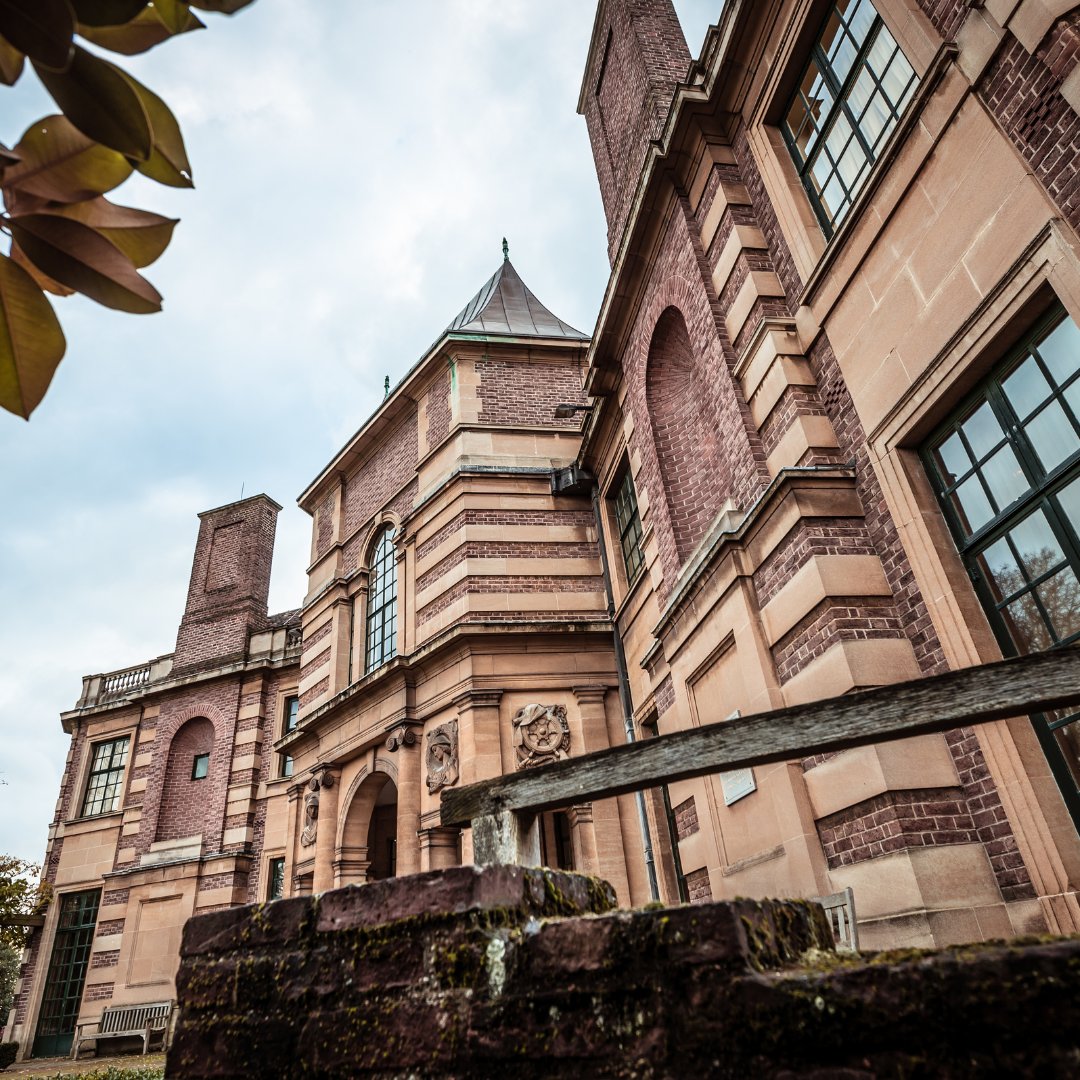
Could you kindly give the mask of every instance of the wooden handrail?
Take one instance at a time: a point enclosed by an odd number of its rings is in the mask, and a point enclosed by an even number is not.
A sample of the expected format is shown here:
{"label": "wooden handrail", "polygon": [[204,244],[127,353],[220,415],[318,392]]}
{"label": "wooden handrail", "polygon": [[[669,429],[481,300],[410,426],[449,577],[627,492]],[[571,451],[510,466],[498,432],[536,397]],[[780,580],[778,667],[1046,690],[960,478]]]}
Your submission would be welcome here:
{"label": "wooden handrail", "polygon": [[539,854],[534,818],[537,813],[721,771],[745,768],[956,728],[1080,704],[1080,647],[1065,648],[953,671],[806,704],[707,725],[601,751],[538,768],[444,791],[441,803],[442,825],[473,825],[476,862],[522,862],[527,865]]}

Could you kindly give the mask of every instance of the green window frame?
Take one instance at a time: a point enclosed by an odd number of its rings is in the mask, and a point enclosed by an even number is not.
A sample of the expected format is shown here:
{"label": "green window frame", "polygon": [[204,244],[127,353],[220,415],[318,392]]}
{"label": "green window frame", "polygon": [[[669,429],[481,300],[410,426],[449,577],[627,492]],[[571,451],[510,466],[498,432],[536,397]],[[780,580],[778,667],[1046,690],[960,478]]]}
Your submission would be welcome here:
{"label": "green window frame", "polygon": [[93,744],[91,751],[91,764],[80,816],[90,817],[112,812],[119,809],[123,780],[128,753],[129,735]]}
{"label": "green window frame", "polygon": [[[924,462],[965,567],[1005,655],[1023,655],[1080,641],[1080,330],[1059,305],[1041,319],[929,440],[923,451]],[[1031,718],[1075,823],[1080,821],[1080,712],[1060,712]]]}
{"label": "green window frame", "polygon": [[782,121],[781,131],[826,236],[831,237],[850,209],[918,85],[917,75],[870,0],[837,0],[830,7]]}
{"label": "green window frame", "polygon": [[629,468],[626,469],[618,485],[613,502],[620,547],[628,584],[634,584],[644,565],[644,556],[641,544],[642,528],[633,480]]}

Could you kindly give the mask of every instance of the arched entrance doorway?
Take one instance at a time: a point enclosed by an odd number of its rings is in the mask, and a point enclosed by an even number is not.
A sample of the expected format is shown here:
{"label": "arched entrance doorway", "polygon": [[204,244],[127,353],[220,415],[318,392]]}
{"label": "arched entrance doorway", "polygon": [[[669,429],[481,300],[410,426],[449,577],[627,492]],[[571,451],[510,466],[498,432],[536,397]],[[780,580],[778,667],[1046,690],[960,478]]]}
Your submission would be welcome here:
{"label": "arched entrance doorway", "polygon": [[366,777],[356,789],[346,814],[337,864],[337,883],[341,885],[381,880],[394,877],[396,873],[397,810],[398,796],[397,785],[386,773],[375,773]]}

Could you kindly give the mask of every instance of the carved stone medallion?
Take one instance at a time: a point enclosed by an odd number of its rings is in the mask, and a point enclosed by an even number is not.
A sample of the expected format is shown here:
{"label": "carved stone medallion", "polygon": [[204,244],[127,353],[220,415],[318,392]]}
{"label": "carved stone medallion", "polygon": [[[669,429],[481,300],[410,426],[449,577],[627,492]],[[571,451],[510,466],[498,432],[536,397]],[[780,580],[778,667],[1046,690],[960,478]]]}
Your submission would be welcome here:
{"label": "carved stone medallion", "polygon": [[546,706],[538,704],[530,704],[519,710],[513,719],[514,744],[517,751],[517,768],[522,769],[535,767],[566,758],[570,743],[570,735],[565,706],[560,705]]}
{"label": "carved stone medallion", "polygon": [[447,723],[440,725],[427,734],[426,762],[427,770],[427,785],[430,793],[454,784],[458,780],[459,772],[458,749],[458,725],[456,720],[452,720]]}

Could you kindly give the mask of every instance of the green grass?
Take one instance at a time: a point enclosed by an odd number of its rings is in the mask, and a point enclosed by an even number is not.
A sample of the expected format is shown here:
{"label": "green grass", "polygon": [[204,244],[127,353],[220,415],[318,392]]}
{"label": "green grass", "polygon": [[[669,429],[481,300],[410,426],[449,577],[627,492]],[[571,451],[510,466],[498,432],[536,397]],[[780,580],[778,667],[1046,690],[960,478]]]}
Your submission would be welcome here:
{"label": "green grass", "polygon": [[144,1066],[130,1067],[108,1066],[88,1072],[83,1072],[76,1074],[68,1072],[60,1072],[47,1076],[43,1076],[35,1080],[69,1080],[75,1075],[81,1080],[163,1080],[165,1068],[156,1066]]}

